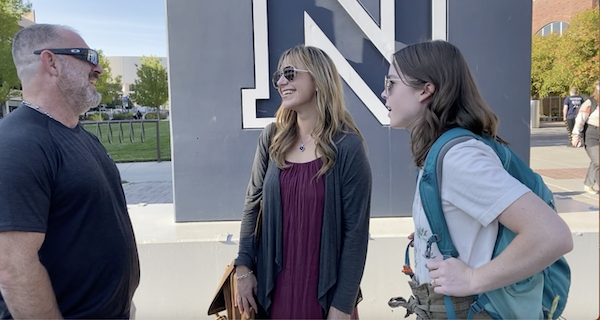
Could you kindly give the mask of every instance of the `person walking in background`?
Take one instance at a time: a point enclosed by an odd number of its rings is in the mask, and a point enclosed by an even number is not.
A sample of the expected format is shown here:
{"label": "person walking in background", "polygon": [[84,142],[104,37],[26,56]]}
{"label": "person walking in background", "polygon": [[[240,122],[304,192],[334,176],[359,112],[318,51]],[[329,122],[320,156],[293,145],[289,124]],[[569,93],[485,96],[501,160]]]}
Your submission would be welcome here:
{"label": "person walking in background", "polygon": [[[345,106],[341,79],[332,60],[324,51],[315,47],[300,45],[283,52],[272,81],[283,101],[276,114],[276,122],[267,126],[260,136],[248,187],[242,219],[238,256],[235,262],[238,291],[235,303],[242,314],[250,309],[257,310],[257,318],[288,319],[348,319],[357,317],[356,307],[361,298],[359,286],[365,266],[368,240],[372,177],[363,139],[352,117]],[[262,200],[262,226],[257,238],[254,233]]]}
{"label": "person walking in background", "polygon": [[565,98],[563,104],[563,120],[566,124],[568,134],[569,146],[571,145],[572,136],[572,132],[575,124],[575,120],[578,113],[581,105],[584,99],[578,94],[579,92],[577,87],[572,87],[570,90],[570,96]]}
{"label": "person walking in background", "polygon": [[572,139],[571,143],[575,147],[583,145],[590,159],[590,163],[584,181],[584,191],[593,194],[598,194],[596,187],[599,183],[599,122],[599,117],[598,102],[600,99],[600,79],[594,83],[594,90],[592,96],[583,103],[576,119],[572,133]]}
{"label": "person walking in background", "polygon": [[138,252],[118,169],[98,139],[79,125],[79,115],[98,105],[101,98],[94,85],[104,70],[98,63],[98,56],[77,33],[67,27],[47,24],[35,24],[17,32],[12,43],[12,53],[18,76],[22,84],[23,104],[0,122],[0,233],[0,318],[31,319],[79,318],[84,319],[127,319],[135,315],[132,299],[140,278]]}

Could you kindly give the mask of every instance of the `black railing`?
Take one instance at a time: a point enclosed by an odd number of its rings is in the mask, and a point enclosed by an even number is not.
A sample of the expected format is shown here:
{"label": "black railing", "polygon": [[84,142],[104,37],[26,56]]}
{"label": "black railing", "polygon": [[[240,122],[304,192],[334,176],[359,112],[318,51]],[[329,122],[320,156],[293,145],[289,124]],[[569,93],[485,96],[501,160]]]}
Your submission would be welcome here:
{"label": "black railing", "polygon": [[[95,129],[95,134],[101,142],[104,134],[106,134],[107,142],[111,144],[114,143],[114,134],[113,125],[116,125],[118,142],[122,144],[125,140],[125,130],[131,143],[136,142],[134,124],[139,123],[139,136],[142,143],[146,140],[145,126],[143,125],[153,123],[156,127],[156,140],[157,162],[161,162],[160,135],[160,120],[111,120],[107,121],[80,121],[81,125],[94,125]],[[104,127],[107,132],[103,133],[103,127]],[[126,128],[124,130],[124,123]]]}

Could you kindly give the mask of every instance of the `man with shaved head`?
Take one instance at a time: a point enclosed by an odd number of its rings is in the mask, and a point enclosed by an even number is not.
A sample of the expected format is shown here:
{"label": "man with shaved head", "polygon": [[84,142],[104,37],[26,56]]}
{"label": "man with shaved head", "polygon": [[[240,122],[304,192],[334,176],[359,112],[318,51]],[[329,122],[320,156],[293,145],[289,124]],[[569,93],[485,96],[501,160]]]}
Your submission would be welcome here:
{"label": "man with shaved head", "polygon": [[99,140],[79,126],[79,115],[98,105],[101,98],[94,85],[103,70],[98,63],[98,56],[74,30],[64,26],[37,24],[20,30],[14,37],[12,52],[18,75],[22,83],[23,104],[0,122],[0,318],[37,319],[80,318],[125,319],[132,317],[132,298],[139,281],[139,265],[137,249],[118,170]]}

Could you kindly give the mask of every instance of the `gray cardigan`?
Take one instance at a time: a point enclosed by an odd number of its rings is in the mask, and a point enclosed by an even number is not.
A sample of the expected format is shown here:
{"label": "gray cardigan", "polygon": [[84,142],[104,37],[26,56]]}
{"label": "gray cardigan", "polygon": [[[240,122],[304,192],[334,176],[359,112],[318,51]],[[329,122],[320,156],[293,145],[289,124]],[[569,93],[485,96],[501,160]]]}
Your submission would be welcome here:
{"label": "gray cardigan", "polygon": [[[336,154],[334,167],[325,175],[325,199],[320,250],[320,264],[318,286],[318,299],[326,316],[331,305],[345,313],[351,313],[360,299],[359,285],[363,274],[367,252],[372,182],[371,172],[363,141],[357,134],[339,134],[334,138]],[[247,192],[241,224],[239,251],[235,265],[244,265],[255,270],[258,282],[257,298],[260,305],[268,312],[272,301],[272,293],[278,273],[282,270],[283,245],[282,236],[282,211],[280,203],[280,170],[272,159],[269,159],[268,147],[276,125],[270,124],[262,132],[259,139]],[[262,228],[258,249],[254,240],[255,225],[263,190],[263,175],[264,185]]]}

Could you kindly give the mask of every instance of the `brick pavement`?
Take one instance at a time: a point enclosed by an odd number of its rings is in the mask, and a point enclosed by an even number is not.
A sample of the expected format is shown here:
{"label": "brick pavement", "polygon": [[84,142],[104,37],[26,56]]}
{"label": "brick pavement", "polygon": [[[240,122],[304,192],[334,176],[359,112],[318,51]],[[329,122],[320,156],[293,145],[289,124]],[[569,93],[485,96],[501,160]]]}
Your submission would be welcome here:
{"label": "brick pavement", "polygon": [[150,182],[142,182],[124,183],[123,187],[128,205],[129,204],[137,204],[144,203],[148,204],[167,203],[173,203],[172,188],[172,182],[168,181]]}
{"label": "brick pavement", "polygon": [[[162,181],[154,182],[144,182],[124,183],[123,186],[126,198],[128,204],[137,204],[144,203],[148,204],[165,203],[173,203],[172,188],[172,182]],[[557,180],[564,179],[583,179],[587,171],[587,168],[566,168],[564,169],[536,169],[534,171],[543,176]]]}
{"label": "brick pavement", "polygon": [[584,179],[588,168],[565,168],[563,169],[539,169],[533,170],[543,176],[554,179]]}
{"label": "brick pavement", "polygon": [[[569,198],[588,205],[598,206],[598,196],[586,194],[582,190],[582,184],[589,162],[584,150],[566,147],[564,123],[545,123],[545,127],[531,129],[532,169],[544,177],[552,180],[547,182],[557,198],[565,200]],[[124,164],[118,164],[123,178],[130,182],[122,184],[123,186],[128,204],[144,204],[173,203],[171,172],[171,162],[160,164],[154,163]]]}

